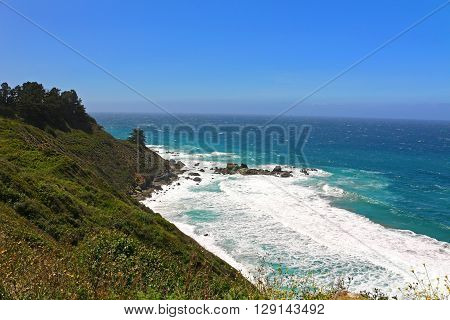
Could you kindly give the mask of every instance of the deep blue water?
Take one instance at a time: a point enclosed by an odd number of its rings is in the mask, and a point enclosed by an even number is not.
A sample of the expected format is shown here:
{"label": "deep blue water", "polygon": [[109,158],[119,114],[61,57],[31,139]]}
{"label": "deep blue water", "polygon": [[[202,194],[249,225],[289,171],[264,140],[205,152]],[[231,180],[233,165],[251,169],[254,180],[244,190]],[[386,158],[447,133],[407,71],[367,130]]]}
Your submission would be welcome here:
{"label": "deep blue water", "polygon": [[[345,191],[345,197],[329,195],[334,205],[362,215],[375,222],[391,228],[410,230],[443,241],[450,242],[450,122],[428,121],[284,117],[269,125],[272,131],[268,132],[261,129],[271,117],[249,116],[193,115],[176,115],[185,123],[180,132],[190,132],[189,126],[194,126],[193,135],[176,135],[173,129],[179,121],[167,115],[135,114],[93,114],[98,122],[115,137],[123,139],[127,137],[132,128],[139,126],[145,130],[148,143],[168,146],[174,149],[181,148],[196,153],[217,151],[234,153],[240,156],[240,160],[251,165],[276,163],[319,168],[333,174],[327,177],[313,177],[302,183],[314,185],[327,184]],[[293,158],[292,153],[300,154],[300,148],[292,148],[295,137],[287,131],[284,136],[283,129],[300,128],[308,124],[310,132],[303,149],[303,157]],[[242,127],[250,133],[248,139],[242,139]],[[199,138],[199,128],[205,132],[204,139]]]}

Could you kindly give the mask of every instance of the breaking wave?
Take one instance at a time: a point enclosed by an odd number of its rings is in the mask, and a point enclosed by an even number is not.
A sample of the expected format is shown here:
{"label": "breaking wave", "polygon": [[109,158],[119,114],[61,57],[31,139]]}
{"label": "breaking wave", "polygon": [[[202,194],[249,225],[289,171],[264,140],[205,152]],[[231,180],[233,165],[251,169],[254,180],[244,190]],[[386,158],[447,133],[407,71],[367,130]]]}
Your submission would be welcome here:
{"label": "breaking wave", "polygon": [[[281,178],[270,176],[226,176],[213,174],[210,168],[218,163],[194,158],[200,165],[191,169],[205,168],[201,174],[202,182],[198,184],[191,180],[181,177],[179,186],[169,186],[143,202],[149,207],[162,215],[203,246],[249,276],[261,264],[261,259],[273,263],[281,263],[299,275],[314,274],[319,281],[326,283],[343,276],[353,278],[351,289],[357,291],[379,288],[390,294],[397,294],[397,288],[412,280],[411,268],[421,273],[424,263],[431,277],[450,274],[450,244],[406,230],[391,229],[373,222],[361,215],[333,206],[330,197],[346,197],[346,191],[319,181],[320,185],[298,183],[311,179],[293,167],[293,178]],[[180,160],[190,159],[193,155],[174,151],[169,158]],[[324,171],[311,172],[312,176],[327,177],[332,174]],[[157,149],[163,156],[167,151],[158,145]],[[226,162],[230,154],[219,155]]]}

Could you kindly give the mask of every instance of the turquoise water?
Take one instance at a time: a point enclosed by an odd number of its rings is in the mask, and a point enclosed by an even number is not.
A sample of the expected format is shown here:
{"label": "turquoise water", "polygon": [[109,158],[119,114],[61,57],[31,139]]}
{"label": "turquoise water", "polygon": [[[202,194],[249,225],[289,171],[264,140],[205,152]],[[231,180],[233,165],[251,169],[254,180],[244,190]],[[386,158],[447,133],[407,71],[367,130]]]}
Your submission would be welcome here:
{"label": "turquoise water", "polygon": [[214,211],[202,210],[189,210],[191,211],[186,211],[184,214],[194,221],[202,223],[203,222],[209,222],[213,221],[218,218],[219,215],[215,212]]}
{"label": "turquoise water", "polygon": [[[208,125],[217,129],[211,131],[217,135],[215,143],[206,143],[196,136],[175,136],[172,128],[165,131],[164,125],[175,127],[177,120],[165,115],[107,114],[95,114],[95,119],[116,138],[126,138],[131,129],[138,126],[145,130],[149,144],[166,146],[172,150],[182,150],[197,154],[208,154],[212,156],[214,152],[222,152],[213,159],[224,162],[231,161],[237,162],[242,161],[250,165],[273,164],[279,163],[298,166],[306,165],[329,172],[330,176],[316,176],[295,183],[315,189],[321,197],[328,199],[334,206],[354,212],[386,227],[410,231],[450,243],[450,122],[313,118],[287,117],[278,119],[274,124],[282,128],[310,126],[310,134],[304,147],[302,158],[293,160],[289,153],[300,151],[289,149],[288,143],[280,143],[279,136],[257,136],[242,143],[238,138],[232,141],[226,138],[235,137],[232,126],[249,126],[260,129],[270,118],[254,116],[183,115],[178,117],[186,124],[193,126],[193,132],[198,134],[198,128]],[[201,185],[199,191],[220,192],[218,183],[205,186]],[[291,137],[287,134],[282,138],[288,141]],[[191,219],[199,218],[192,212]]]}

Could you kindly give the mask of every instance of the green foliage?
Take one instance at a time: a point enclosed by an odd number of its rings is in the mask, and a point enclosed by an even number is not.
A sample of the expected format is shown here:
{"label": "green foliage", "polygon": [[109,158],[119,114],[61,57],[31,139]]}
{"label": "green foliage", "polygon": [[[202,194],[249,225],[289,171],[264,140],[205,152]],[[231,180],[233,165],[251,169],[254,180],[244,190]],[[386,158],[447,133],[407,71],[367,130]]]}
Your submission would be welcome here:
{"label": "green foliage", "polygon": [[6,82],[1,85],[0,96],[0,115],[7,117],[21,119],[28,123],[51,132],[55,129],[66,131],[73,129],[78,129],[90,133],[97,122],[87,114],[81,100],[74,90],[61,92],[56,87],[48,91],[40,84],[36,82],[26,82],[12,90]]}
{"label": "green foliage", "polygon": [[[142,206],[128,195],[135,181],[137,146],[124,141],[118,141],[96,126],[89,132],[73,129],[66,131],[56,129],[50,133],[16,119],[0,117],[0,298],[23,299],[136,299],[140,298],[157,299],[175,298],[186,299],[259,298],[257,289],[226,263],[205,250],[158,214]],[[147,168],[153,172],[165,169],[163,159],[155,164],[162,167]]]}
{"label": "green foliage", "polygon": [[5,289],[0,285],[0,300],[8,300],[9,298],[9,296]]}
{"label": "green foliage", "polygon": [[132,130],[127,140],[132,143],[137,144],[141,146],[145,146],[146,144],[146,139],[144,130],[143,130],[139,128],[136,128]]}

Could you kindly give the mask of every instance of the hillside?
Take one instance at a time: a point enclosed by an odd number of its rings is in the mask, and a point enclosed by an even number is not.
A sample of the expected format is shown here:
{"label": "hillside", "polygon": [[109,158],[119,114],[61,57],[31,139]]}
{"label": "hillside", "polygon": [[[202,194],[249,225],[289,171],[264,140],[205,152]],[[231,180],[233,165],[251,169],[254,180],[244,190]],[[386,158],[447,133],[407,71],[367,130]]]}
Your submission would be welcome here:
{"label": "hillside", "polygon": [[[14,94],[2,91],[0,106],[0,298],[23,299],[135,299],[139,298],[160,299],[176,298],[191,299],[252,298],[259,296],[256,289],[234,269],[218,258],[205,250],[158,214],[140,205],[130,194],[138,181],[146,180],[168,169],[166,161],[153,154],[158,160],[149,167],[140,159],[142,173],[136,174],[137,146],[131,142],[114,139],[86,114],[80,99],[72,106],[66,104],[66,112],[62,114],[59,101],[52,105],[46,105],[50,93],[57,99],[65,93],[44,91],[44,98],[18,101],[7,100]],[[151,151],[142,149],[139,155]]]}

